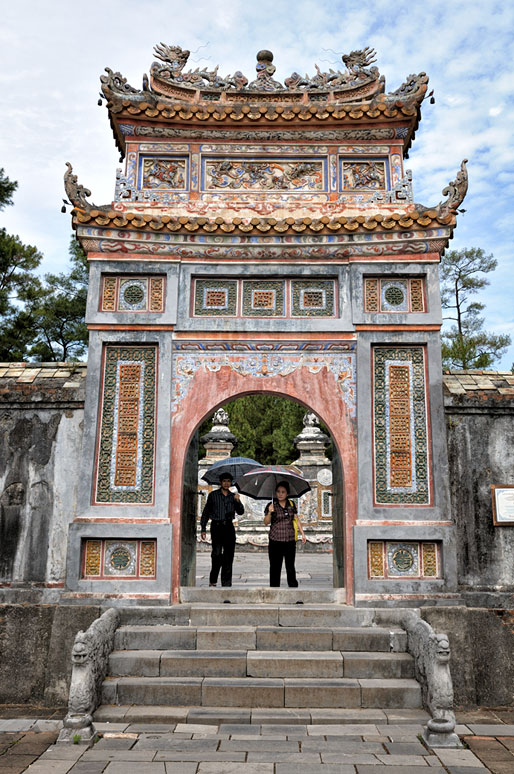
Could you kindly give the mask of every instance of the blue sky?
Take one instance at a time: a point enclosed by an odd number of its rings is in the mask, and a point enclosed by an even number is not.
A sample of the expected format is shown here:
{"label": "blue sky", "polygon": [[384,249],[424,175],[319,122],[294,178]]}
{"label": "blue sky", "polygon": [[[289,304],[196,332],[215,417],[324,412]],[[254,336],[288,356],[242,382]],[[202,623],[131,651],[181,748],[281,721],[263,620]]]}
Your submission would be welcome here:
{"label": "blue sky", "polygon": [[[92,190],[92,200],[98,204],[112,201],[116,168],[120,165],[105,110],[97,106],[99,79],[105,65],[122,72],[133,86],[140,87],[143,72],[149,71],[156,42],[175,43],[192,51],[193,66],[219,64],[222,75],[240,69],[250,78],[254,75],[255,53],[262,48],[272,49],[280,81],[293,71],[314,74],[314,62],[325,68],[342,66],[340,56],[354,49],[373,45],[388,90],[396,89],[409,73],[428,72],[437,104],[424,103],[423,118],[405,167],[413,169],[415,201],[434,206],[441,198],[441,189],[454,178],[463,157],[469,158],[470,189],[450,248],[480,247],[497,257],[498,267],[480,298],[486,305],[486,328],[514,336],[513,206],[514,192],[514,3],[494,0],[350,0],[346,2],[265,0],[255,4],[238,0],[114,0],[79,4],[59,1],[18,0],[3,6],[0,33],[0,166],[19,183],[14,205],[0,214],[0,224],[44,252],[43,271],[58,271],[66,268],[71,218],[60,213],[65,162],[70,160],[81,182]],[[499,366],[509,369],[514,359],[513,345]]]}

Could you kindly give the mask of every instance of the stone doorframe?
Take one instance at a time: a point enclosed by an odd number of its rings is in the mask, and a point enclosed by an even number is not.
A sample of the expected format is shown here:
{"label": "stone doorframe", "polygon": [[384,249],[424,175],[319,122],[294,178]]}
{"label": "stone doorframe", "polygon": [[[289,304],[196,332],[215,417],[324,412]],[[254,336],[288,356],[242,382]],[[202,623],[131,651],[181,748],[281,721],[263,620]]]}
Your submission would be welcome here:
{"label": "stone doorframe", "polygon": [[173,379],[169,516],[172,526],[173,542],[172,565],[172,602],[179,602],[182,527],[181,522],[182,496],[187,452],[194,433],[206,416],[228,401],[254,393],[271,393],[295,400],[316,413],[328,428],[338,451],[343,473],[343,518],[346,602],[353,605],[354,593],[353,545],[353,530],[357,517],[357,459],[355,357],[353,352],[318,352],[270,353],[256,352],[240,354],[233,351],[212,353],[175,353],[173,357]]}

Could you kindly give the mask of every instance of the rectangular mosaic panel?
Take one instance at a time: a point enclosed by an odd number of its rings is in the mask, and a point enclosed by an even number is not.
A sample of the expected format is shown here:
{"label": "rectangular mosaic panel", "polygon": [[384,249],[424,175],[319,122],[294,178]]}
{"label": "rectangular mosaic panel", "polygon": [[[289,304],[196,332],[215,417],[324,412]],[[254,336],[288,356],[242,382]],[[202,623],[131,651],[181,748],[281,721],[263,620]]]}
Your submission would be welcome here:
{"label": "rectangular mosaic panel", "polygon": [[291,316],[296,317],[311,317],[322,316],[327,317],[334,316],[335,312],[334,295],[334,280],[291,280]]}
{"label": "rectangular mosaic panel", "polygon": [[96,503],[134,503],[149,504],[153,502],[155,441],[156,385],[157,351],[156,346],[108,346],[105,350],[103,396],[97,470]]}
{"label": "rectangular mosaic panel", "polygon": [[141,157],[140,162],[140,167],[139,188],[147,190],[186,190],[187,186],[187,159],[184,157],[155,157]]}
{"label": "rectangular mosaic panel", "polygon": [[345,191],[382,191],[388,189],[388,176],[386,170],[386,161],[374,159],[341,159],[341,171],[342,189]]}
{"label": "rectangular mosaic panel", "polygon": [[101,311],[118,312],[164,312],[164,298],[165,278],[161,276],[153,277],[127,276],[104,276],[102,280]]}
{"label": "rectangular mosaic panel", "polygon": [[441,577],[440,546],[437,542],[389,541],[370,541],[368,543],[368,578],[373,579],[428,579]]}
{"label": "rectangular mosaic panel", "polygon": [[374,452],[375,504],[417,504],[426,505],[430,503],[429,458],[425,377],[425,352],[423,347],[407,347],[374,347],[373,357],[374,361],[373,387],[374,397]]}
{"label": "rectangular mosaic panel", "polygon": [[308,158],[254,158],[226,157],[222,159],[204,158],[202,162],[202,171],[203,191],[228,191],[257,192],[276,191],[305,192],[322,192],[327,190],[326,173],[326,160],[312,160]]}
{"label": "rectangular mosaic panel", "polygon": [[195,279],[194,302],[194,314],[198,316],[235,316],[237,313],[238,285],[238,280],[225,280]]}
{"label": "rectangular mosaic panel", "polygon": [[408,278],[389,277],[385,278],[364,278],[364,311],[370,313],[382,312],[393,313],[425,312],[425,297],[424,278]]}
{"label": "rectangular mosaic panel", "polygon": [[156,579],[156,564],[157,544],[155,540],[124,539],[120,540],[108,539],[88,539],[83,541],[82,556],[82,577],[90,579]]}
{"label": "rectangular mosaic panel", "polygon": [[285,302],[284,281],[277,281],[245,280],[243,283],[243,291],[242,312],[243,316],[257,317],[272,316],[283,317],[285,313]]}

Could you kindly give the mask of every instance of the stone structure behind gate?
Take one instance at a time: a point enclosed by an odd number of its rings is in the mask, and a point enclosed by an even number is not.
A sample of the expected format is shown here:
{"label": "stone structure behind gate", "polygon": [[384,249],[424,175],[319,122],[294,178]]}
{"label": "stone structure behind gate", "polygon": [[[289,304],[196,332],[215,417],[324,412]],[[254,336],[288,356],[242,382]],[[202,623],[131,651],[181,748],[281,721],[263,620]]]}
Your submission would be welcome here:
{"label": "stone structure behind gate", "polygon": [[456,224],[456,212],[468,188],[465,162],[437,206],[427,208],[413,202],[411,173],[402,166],[417,128],[428,81],[426,75],[410,76],[396,91],[387,93],[369,48],[342,57],[347,69],[302,79],[295,73],[282,84],[274,78],[273,54],[259,51],[256,78],[250,82],[239,72],[223,80],[216,71],[186,72],[187,50],[161,44],[142,90],[131,87],[121,75],[110,70],[100,79],[115,140],[126,166],[117,173],[115,200],[107,206],[94,206],[69,165],[64,184],[73,208],[73,224],[91,266],[87,316],[90,340],[84,438],[77,509],[69,530],[66,597],[77,601],[95,599],[177,601],[180,583],[191,582],[194,565],[194,478],[190,473],[197,427],[214,409],[241,395],[268,392],[297,400],[319,416],[332,435],[338,467],[332,518],[338,536],[334,584],[345,586],[347,603],[380,604],[381,600],[416,600],[424,596],[451,598],[456,592],[455,529],[450,513],[441,380],[438,263]]}

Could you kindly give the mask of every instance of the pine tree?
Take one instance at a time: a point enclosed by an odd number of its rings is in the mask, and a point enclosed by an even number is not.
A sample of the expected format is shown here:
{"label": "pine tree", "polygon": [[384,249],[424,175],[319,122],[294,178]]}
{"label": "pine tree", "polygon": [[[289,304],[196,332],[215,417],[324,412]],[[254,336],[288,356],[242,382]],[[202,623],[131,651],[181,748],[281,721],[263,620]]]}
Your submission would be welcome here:
{"label": "pine tree", "polygon": [[440,264],[441,293],[442,309],[451,312],[443,318],[455,323],[449,330],[442,333],[442,354],[444,368],[469,369],[486,369],[502,356],[511,342],[510,336],[493,334],[483,330],[484,319],[481,315],[485,305],[471,298],[490,283],[484,275],[496,269],[497,262],[492,255],[486,255],[481,248],[470,248],[457,251],[450,251],[445,254]]}

